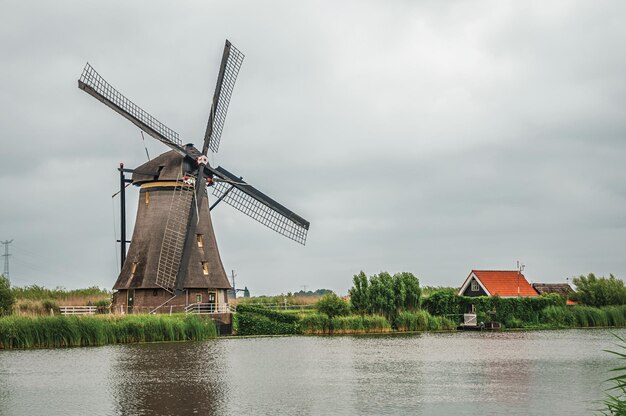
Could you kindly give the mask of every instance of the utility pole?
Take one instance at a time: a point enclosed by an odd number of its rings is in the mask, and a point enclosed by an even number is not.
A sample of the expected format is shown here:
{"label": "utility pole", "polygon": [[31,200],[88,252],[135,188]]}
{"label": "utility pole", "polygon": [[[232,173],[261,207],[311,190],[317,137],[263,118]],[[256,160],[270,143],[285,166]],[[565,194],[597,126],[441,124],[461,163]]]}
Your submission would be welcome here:
{"label": "utility pole", "polygon": [[13,243],[13,238],[12,240],[6,240],[1,242],[4,246],[4,254],[2,255],[4,258],[4,270],[3,274],[8,280],[9,278],[9,256],[10,258],[9,249],[9,244]]}
{"label": "utility pole", "polygon": [[234,270],[231,270],[233,294],[233,298],[235,298],[236,300],[237,295],[237,291],[235,283],[235,279],[236,275]]}
{"label": "utility pole", "polygon": [[520,296],[520,276],[522,271],[524,270],[525,266],[524,264],[520,264],[519,260],[518,262],[517,260],[517,293],[518,299]]}
{"label": "utility pole", "polygon": [[126,172],[135,172],[131,169],[125,169],[123,163],[120,162],[118,170],[120,173],[120,191],[113,195],[114,198],[118,193],[120,196],[120,239],[116,241],[120,242],[120,271],[122,269],[126,259],[126,244],[130,243],[130,241],[126,239],[126,213],[125,190],[128,184],[132,183],[132,179],[128,179],[124,176]]}

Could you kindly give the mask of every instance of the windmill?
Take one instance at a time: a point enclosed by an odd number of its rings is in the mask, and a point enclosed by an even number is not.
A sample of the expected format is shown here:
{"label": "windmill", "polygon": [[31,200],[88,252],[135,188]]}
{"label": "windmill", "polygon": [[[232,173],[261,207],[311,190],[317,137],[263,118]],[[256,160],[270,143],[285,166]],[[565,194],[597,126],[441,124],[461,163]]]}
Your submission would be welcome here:
{"label": "windmill", "polygon": [[[133,236],[119,276],[114,286],[113,309],[117,312],[160,312],[176,310],[200,310],[219,315],[223,323],[230,324],[227,290],[231,288],[220,257],[209,211],[222,201],[271,229],[301,244],[305,244],[309,222],[261,192],[221,166],[211,167],[207,155],[208,151],[217,152],[232,92],[244,55],[226,40],[202,148],[198,149],[191,144],[184,144],[177,133],[150,115],[112,87],[87,62],[77,86],[123,116],[149,135],[168,146],[171,150],[132,170],[132,183],[140,188],[139,203]],[[207,191],[209,187],[217,200],[209,207]],[[125,238],[121,238],[122,254],[125,249]]]}

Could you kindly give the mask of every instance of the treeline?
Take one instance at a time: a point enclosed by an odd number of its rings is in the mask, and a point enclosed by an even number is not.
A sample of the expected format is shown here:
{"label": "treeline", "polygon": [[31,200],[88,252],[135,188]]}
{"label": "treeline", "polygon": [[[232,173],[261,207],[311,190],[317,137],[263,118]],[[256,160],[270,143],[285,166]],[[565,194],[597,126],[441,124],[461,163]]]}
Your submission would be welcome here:
{"label": "treeline", "polygon": [[30,285],[32,286],[18,287],[14,287],[11,289],[16,299],[41,300],[49,299],[52,300],[59,300],[69,298],[109,297],[111,296],[111,292],[105,289],[100,288],[96,286],[80,289],[73,289],[69,290],[63,287],[57,287],[54,289],[50,289],[36,285]]}
{"label": "treeline", "polygon": [[350,299],[352,308],[356,313],[365,314],[377,314],[385,316],[388,320],[393,320],[398,313],[402,311],[414,311],[418,309],[420,304],[421,291],[418,278],[411,273],[407,272],[396,273],[393,276],[386,272],[381,272],[368,278],[363,271],[353,277],[353,286],[349,291]]}
{"label": "treeline", "polygon": [[589,306],[600,307],[611,305],[621,305],[626,304],[626,287],[621,279],[617,279],[614,275],[610,274],[609,278],[603,277],[596,277],[592,272],[586,276],[575,277],[572,281],[577,290],[570,297],[570,299]]}
{"label": "treeline", "polygon": [[[315,334],[360,333],[406,331],[453,330],[462,321],[464,312],[475,311],[478,322],[498,321],[507,328],[540,328],[626,326],[626,305],[603,306],[599,307],[584,305],[566,306],[566,298],[558,294],[551,294],[534,297],[501,298],[497,296],[491,297],[461,297],[453,288],[428,288],[429,296],[423,297],[423,291],[416,276],[407,272],[392,274],[382,272],[369,277],[362,272],[353,277],[353,286],[349,292],[351,301],[346,301],[334,294],[327,294],[316,302],[314,310],[292,312],[273,310],[262,306],[238,305],[235,328],[242,335]],[[624,283],[612,276],[608,279],[586,276],[580,286],[579,299],[593,299],[597,305],[621,301],[618,296],[611,297],[606,291],[607,286],[618,293]],[[602,294],[591,294],[594,290]]]}
{"label": "treeline", "polygon": [[[332,290],[328,289],[318,289],[314,291],[307,291],[301,290],[297,292],[294,292],[292,295],[296,297],[320,297],[329,294],[334,293]],[[291,296],[291,293],[287,294]]]}
{"label": "treeline", "polygon": [[385,271],[368,277],[362,272],[354,277],[354,285],[350,291],[350,302],[344,300],[333,293],[324,295],[315,305],[315,309],[308,311],[287,311],[271,310],[261,305],[254,306],[243,304],[238,305],[235,320],[235,329],[239,335],[317,334],[341,334],[380,333],[397,331],[450,330],[456,328],[456,322],[452,319],[440,316],[434,316],[420,308],[421,291],[418,280],[412,273],[404,272],[391,275]]}

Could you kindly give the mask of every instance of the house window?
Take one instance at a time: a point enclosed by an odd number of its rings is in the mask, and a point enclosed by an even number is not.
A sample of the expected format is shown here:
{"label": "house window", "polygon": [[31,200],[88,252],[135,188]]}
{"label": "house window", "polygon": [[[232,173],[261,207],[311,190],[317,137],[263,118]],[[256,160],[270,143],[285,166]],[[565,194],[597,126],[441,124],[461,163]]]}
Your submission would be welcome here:
{"label": "house window", "polygon": [[201,234],[197,234],[197,244],[199,248],[202,248],[203,246],[203,239]]}
{"label": "house window", "polygon": [[479,291],[479,285],[474,279],[471,283],[471,291],[475,292]]}
{"label": "house window", "polygon": [[204,276],[209,274],[208,266],[207,262],[203,261],[202,264],[202,268]]}
{"label": "house window", "polygon": [[196,297],[196,303],[201,303],[202,301],[202,296],[201,294],[197,294]]}

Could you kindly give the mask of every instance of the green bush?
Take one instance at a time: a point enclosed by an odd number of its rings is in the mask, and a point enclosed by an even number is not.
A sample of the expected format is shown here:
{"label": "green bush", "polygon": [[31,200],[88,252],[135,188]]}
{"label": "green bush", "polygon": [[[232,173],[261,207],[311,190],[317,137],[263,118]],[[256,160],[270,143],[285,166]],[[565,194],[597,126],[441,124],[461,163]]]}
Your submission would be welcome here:
{"label": "green bush", "polygon": [[294,319],[295,321],[289,323],[271,318],[272,314],[262,314],[247,312],[241,312],[238,307],[237,318],[237,335],[279,335],[300,334],[301,332],[300,325],[296,321],[300,319],[294,315],[288,315],[289,317]]}
{"label": "green bush", "polygon": [[245,304],[241,304],[237,306],[237,313],[250,313],[259,315],[264,316],[272,320],[279,322],[291,324],[296,323],[300,320],[297,314],[289,311],[278,311],[258,306],[253,306]]}
{"label": "green bush", "polygon": [[462,313],[460,310],[460,306],[459,297],[449,289],[443,289],[439,290],[434,290],[423,302],[422,307],[428,311],[432,315],[454,315]]}
{"label": "green bush", "polygon": [[12,313],[14,302],[15,304],[15,298],[10,286],[10,281],[4,275],[0,275],[0,316],[9,315]]}
{"label": "green bush", "polygon": [[[532,297],[501,298],[497,296],[491,297],[459,297],[460,309],[462,311],[470,310],[472,305],[479,315],[482,313],[486,314],[490,311],[495,311],[495,315],[494,320],[505,323],[510,320],[520,320],[529,325],[536,325],[541,323],[543,309],[549,306],[565,306],[565,299],[556,293]],[[487,314],[483,318],[487,320]]]}
{"label": "green bush", "polygon": [[316,308],[319,312],[324,313],[331,318],[338,316],[348,315],[350,311],[350,307],[349,303],[345,301],[335,294],[331,293],[325,295],[315,304]]}

